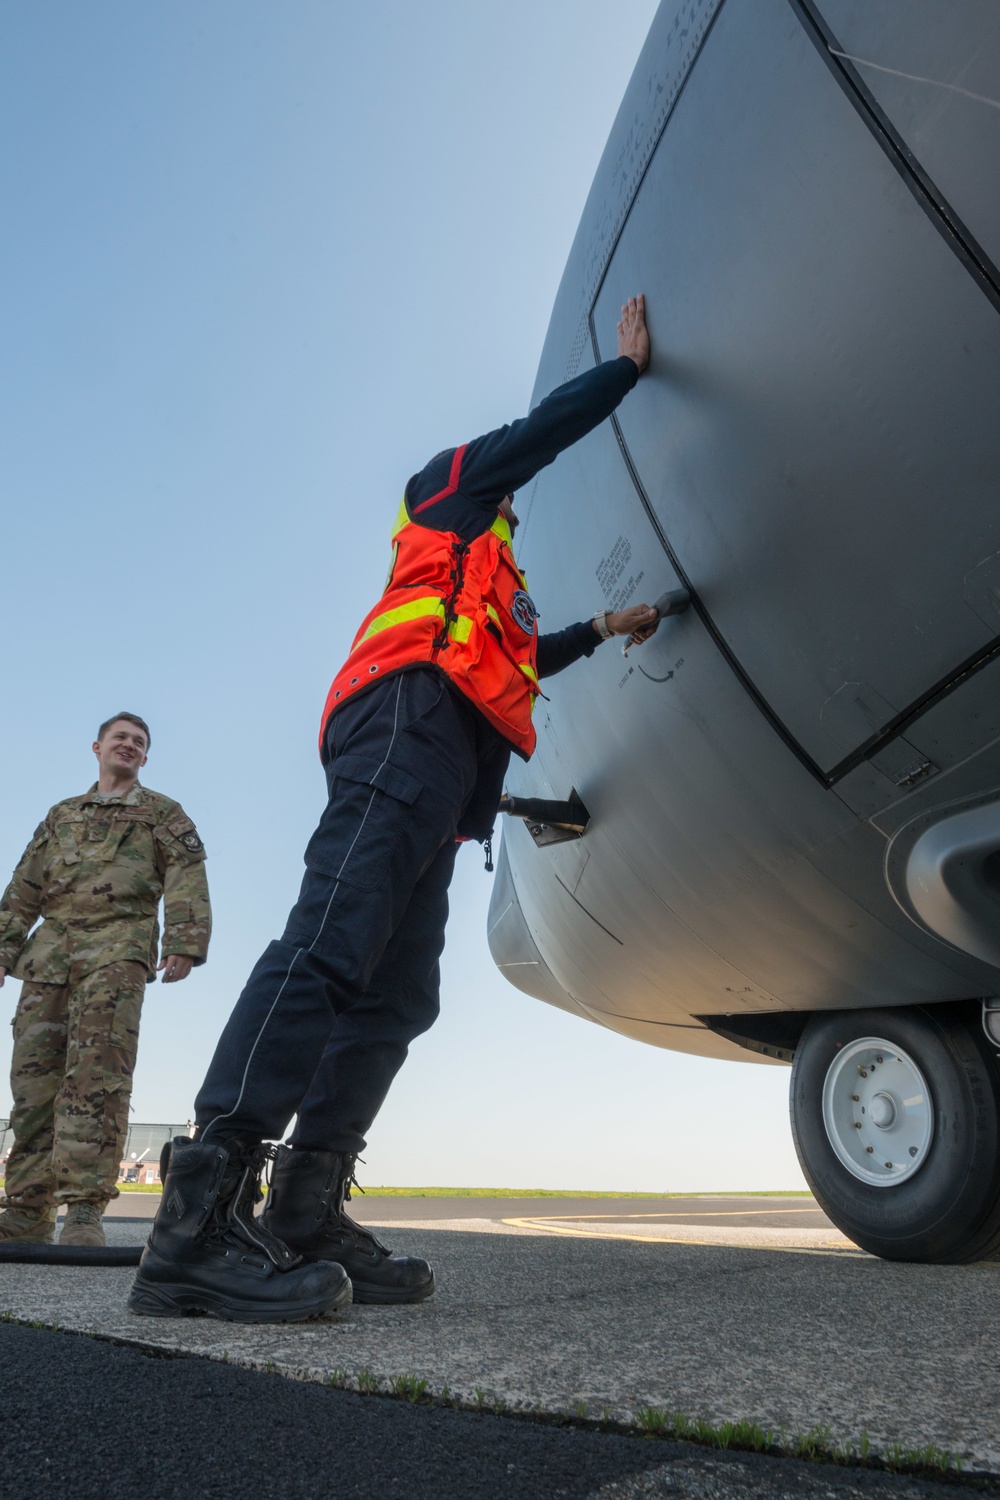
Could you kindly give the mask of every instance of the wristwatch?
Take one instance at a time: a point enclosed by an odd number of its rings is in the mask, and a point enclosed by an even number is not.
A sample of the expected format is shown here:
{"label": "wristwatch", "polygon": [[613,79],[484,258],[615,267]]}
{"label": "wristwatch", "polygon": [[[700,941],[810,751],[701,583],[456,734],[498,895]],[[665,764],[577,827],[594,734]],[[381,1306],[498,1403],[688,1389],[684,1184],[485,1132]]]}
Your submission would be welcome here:
{"label": "wristwatch", "polygon": [[612,638],[613,633],[607,626],[606,618],[608,611],[605,607],[595,612],[593,620],[602,641]]}

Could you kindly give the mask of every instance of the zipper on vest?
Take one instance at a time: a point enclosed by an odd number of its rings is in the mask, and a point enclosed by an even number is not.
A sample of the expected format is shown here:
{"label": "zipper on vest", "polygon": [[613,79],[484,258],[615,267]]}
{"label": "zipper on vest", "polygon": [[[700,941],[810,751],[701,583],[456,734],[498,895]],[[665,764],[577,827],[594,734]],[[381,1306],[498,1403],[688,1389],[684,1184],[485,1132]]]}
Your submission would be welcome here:
{"label": "zipper on vest", "polygon": [[470,549],[469,545],[460,540],[455,543],[453,550],[453,566],[450,573],[451,592],[444,602],[444,616],[441,631],[432,643],[435,651],[446,649],[449,643],[449,632],[451,625],[457,621],[458,617],[455,607],[464,584],[465,561]]}

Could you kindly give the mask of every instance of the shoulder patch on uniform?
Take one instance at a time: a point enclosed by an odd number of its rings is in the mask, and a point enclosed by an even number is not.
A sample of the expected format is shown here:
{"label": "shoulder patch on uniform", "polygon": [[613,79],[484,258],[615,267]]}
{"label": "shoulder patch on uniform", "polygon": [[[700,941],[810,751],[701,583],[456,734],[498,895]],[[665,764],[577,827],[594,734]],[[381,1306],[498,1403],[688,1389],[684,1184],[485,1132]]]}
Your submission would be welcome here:
{"label": "shoulder patch on uniform", "polygon": [[175,839],[191,854],[197,854],[202,852],[204,847],[193,821],[181,810],[177,815],[171,818],[163,825],[171,836]]}
{"label": "shoulder patch on uniform", "polygon": [[511,605],[511,613],[515,621],[526,634],[533,634],[536,617],[538,612],[529,594],[524,589],[517,589],[514,594]]}

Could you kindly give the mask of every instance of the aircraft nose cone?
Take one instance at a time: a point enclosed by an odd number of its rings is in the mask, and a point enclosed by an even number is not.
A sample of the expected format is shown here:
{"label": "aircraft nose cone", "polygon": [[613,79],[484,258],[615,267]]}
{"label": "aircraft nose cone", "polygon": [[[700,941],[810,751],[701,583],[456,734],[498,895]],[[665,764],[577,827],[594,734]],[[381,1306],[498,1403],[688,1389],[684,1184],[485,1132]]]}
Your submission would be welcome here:
{"label": "aircraft nose cone", "polygon": [[888,1129],[894,1124],[896,1117],[896,1106],[894,1100],[886,1092],[879,1092],[872,1097],[869,1106],[869,1116],[871,1123],[883,1130]]}

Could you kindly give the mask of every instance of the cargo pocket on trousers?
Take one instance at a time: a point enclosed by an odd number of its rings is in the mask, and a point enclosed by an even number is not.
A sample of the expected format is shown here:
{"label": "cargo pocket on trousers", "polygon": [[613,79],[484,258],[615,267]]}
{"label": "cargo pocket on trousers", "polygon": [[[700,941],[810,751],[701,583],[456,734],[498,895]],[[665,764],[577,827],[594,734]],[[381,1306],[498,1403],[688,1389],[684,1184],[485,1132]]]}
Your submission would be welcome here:
{"label": "cargo pocket on trousers", "polygon": [[330,798],[319,825],[306,847],[305,862],[309,869],[366,891],[375,891],[383,881],[413,806],[423,787],[419,779],[396,767],[369,757],[339,756],[330,768],[332,786]]}
{"label": "cargo pocket on trousers", "polygon": [[102,1144],[105,1149],[123,1149],[128,1128],[129,1107],[138,1049],[141,1012],[145,991],[145,975],[141,974],[140,987],[125,984],[120,987],[114,999],[114,1007],[109,1019],[107,1036],[102,1049],[104,1100]]}

